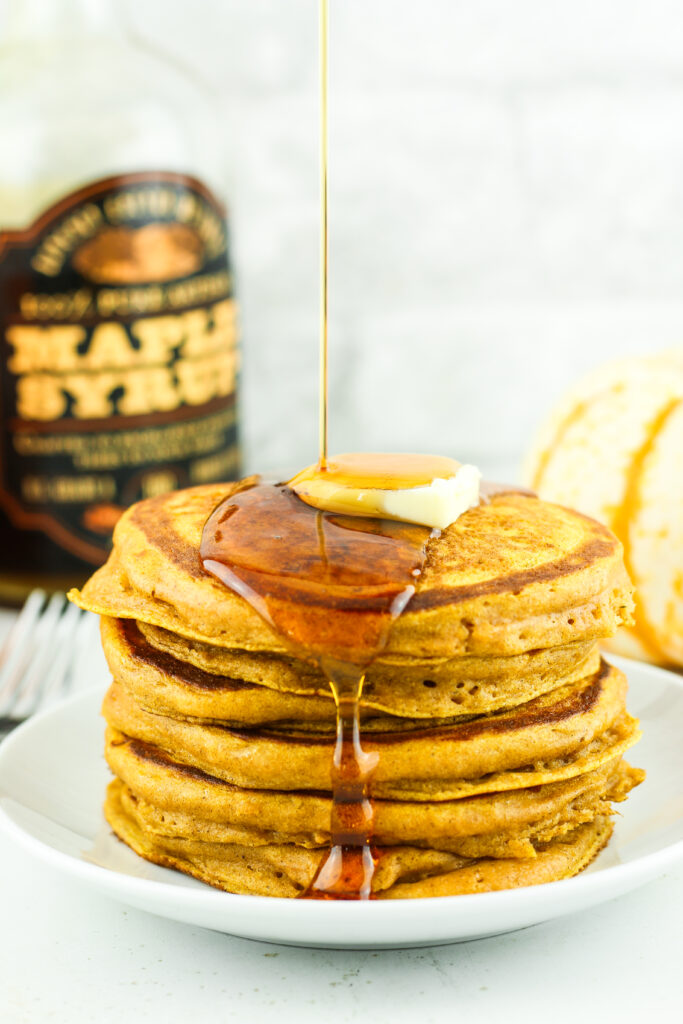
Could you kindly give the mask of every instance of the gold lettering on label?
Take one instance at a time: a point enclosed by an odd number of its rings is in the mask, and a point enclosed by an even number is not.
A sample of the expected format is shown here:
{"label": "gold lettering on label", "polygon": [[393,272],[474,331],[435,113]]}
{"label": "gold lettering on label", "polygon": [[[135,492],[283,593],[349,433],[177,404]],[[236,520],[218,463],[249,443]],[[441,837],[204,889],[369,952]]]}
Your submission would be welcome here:
{"label": "gold lettering on label", "polygon": [[93,477],[89,476],[67,477],[27,476],[22,479],[22,494],[25,501],[42,503],[47,501],[64,504],[113,498],[116,493],[116,484],[113,478],[106,476]]}
{"label": "gold lettering on label", "polygon": [[38,373],[20,378],[17,383],[17,415],[23,419],[44,421],[59,420],[67,411],[67,400],[58,379],[45,374]]}
{"label": "gold lettering on label", "polygon": [[95,374],[83,374],[75,373],[66,375],[61,378],[52,378],[55,387],[62,389],[72,397],[72,412],[75,418],[90,419],[106,418],[113,414],[114,408],[109,396],[126,376],[125,374],[118,374],[111,372],[104,372]]}
{"label": "gold lettering on label", "polygon": [[136,359],[137,354],[133,353],[129,337],[124,327],[117,323],[103,323],[94,329],[87,351],[83,356],[79,357],[77,364],[79,369],[96,370],[129,367]]}
{"label": "gold lettering on label", "polygon": [[141,360],[147,363],[167,363],[175,349],[180,345],[185,333],[185,318],[188,314],[181,315],[160,317],[140,320],[135,322],[131,327],[131,334],[141,342],[140,352]]}
{"label": "gold lettering on label", "polygon": [[156,411],[171,411],[180,405],[178,393],[174,383],[171,371],[165,367],[157,367],[137,372],[130,372],[125,379],[125,391],[118,404],[118,412],[122,415],[141,415],[151,410]]}
{"label": "gold lettering on label", "polygon": [[[210,311],[205,309],[190,311],[184,315],[186,330],[186,335],[182,349],[182,355],[191,358],[201,355],[209,349],[215,349],[220,346],[234,344],[236,333],[236,312],[234,302],[227,300],[213,306]],[[212,315],[213,325],[209,325],[209,311]]]}
{"label": "gold lettering on label", "polygon": [[31,261],[33,268],[47,276],[54,277],[61,271],[66,257],[79,243],[92,237],[103,223],[104,218],[99,208],[92,203],[79,208],[61,222],[43,241]]}
{"label": "gold lettering on label", "polygon": [[[88,287],[61,293],[42,293],[24,292],[19,299],[19,307],[22,315],[26,320],[66,321],[80,318],[95,311],[102,317],[138,315],[150,315],[223,300],[232,291],[232,279],[228,272],[222,271],[168,284],[140,285],[115,288],[100,288],[95,295]],[[225,299],[234,307],[234,301]]]}
{"label": "gold lettering on label", "polygon": [[219,352],[201,359],[189,360],[181,360],[176,367],[182,398],[188,405],[201,405],[216,397],[229,394],[234,389],[236,373],[236,361],[233,353]]}
{"label": "gold lettering on label", "polygon": [[27,292],[22,294],[19,301],[19,305],[22,316],[27,319],[58,320],[80,319],[90,311],[93,300],[92,292],[86,288],[70,292],[48,294]]}
{"label": "gold lettering on label", "polygon": [[21,419],[43,421],[58,419],[68,412],[75,418],[94,419],[171,411],[184,403],[195,406],[232,393],[235,387],[238,362],[235,303],[226,299],[209,307],[170,316],[143,318],[133,322],[128,329],[118,321],[98,324],[89,335],[81,325],[12,325],[5,334],[13,350],[7,366],[17,378],[17,414]]}
{"label": "gold lettering on label", "polygon": [[79,364],[80,357],[76,350],[86,337],[86,329],[77,325],[42,327],[17,325],[7,328],[6,338],[15,351],[7,363],[9,371],[17,376],[42,371],[68,371]]}
{"label": "gold lettering on label", "polygon": [[[235,350],[228,352],[218,352],[193,360],[179,360],[173,369],[166,367],[145,367],[124,371],[77,372],[56,375],[41,373],[24,376],[17,381],[17,414],[21,419],[44,421],[59,419],[66,414],[68,397],[72,399],[71,414],[76,419],[104,419],[116,414],[129,415],[171,411],[182,404],[202,405],[214,398],[228,395],[234,390],[237,366]],[[111,396],[118,392],[118,402]]]}
{"label": "gold lettering on label", "polygon": [[105,215],[109,224],[118,225],[138,220],[176,222],[193,227],[203,242],[209,259],[223,252],[226,247],[226,233],[222,218],[205,200],[188,191],[178,193],[170,187],[157,186],[132,189],[108,197],[103,204]]}
{"label": "gold lettering on label", "polygon": [[103,204],[108,223],[119,224],[134,220],[149,220],[174,218],[177,206],[177,196],[173,189],[161,186],[132,189],[110,195]]}
{"label": "gold lettering on label", "polygon": [[227,242],[225,229],[222,218],[206,201],[189,192],[177,193],[173,188],[156,186],[132,189],[109,196],[104,201],[102,211],[95,203],[87,203],[71,212],[44,238],[31,261],[33,268],[49,277],[56,277],[61,271],[67,258],[79,244],[93,237],[104,224],[118,225],[139,220],[158,221],[167,223],[178,222],[193,227],[204,244],[207,257],[213,258],[225,251]]}
{"label": "gold lettering on label", "polygon": [[[210,302],[220,298],[232,290],[232,276],[226,272],[220,272],[215,274],[209,274],[168,285],[165,292],[167,306],[174,309],[191,305],[201,302]],[[234,307],[234,300],[226,300]]]}
{"label": "gold lettering on label", "polygon": [[215,339],[213,335],[213,330],[210,326],[209,310],[204,309],[196,309],[183,314],[183,323],[184,329],[181,353],[185,357],[190,358],[199,356],[215,346]]}
{"label": "gold lettering on label", "polygon": [[97,310],[102,316],[117,315],[126,315],[132,313],[154,313],[164,309],[165,301],[165,291],[160,285],[151,285],[131,288],[116,289],[112,288],[100,289],[97,295]]}
{"label": "gold lettering on label", "polygon": [[195,219],[198,208],[197,200],[194,194],[186,191],[179,199],[177,209],[178,219],[185,223],[187,223]]}
{"label": "gold lettering on label", "polygon": [[235,424],[235,408],[230,408],[191,421],[161,425],[144,429],[107,431],[96,433],[74,433],[48,434],[20,431],[13,436],[13,448],[20,455],[39,457],[66,456],[73,460],[74,468],[80,472],[110,470],[125,466],[143,466],[151,462],[172,461],[177,459],[196,458],[190,471],[195,482],[205,482],[220,473],[212,463],[214,458],[226,458],[224,472],[229,472],[237,466],[239,452],[236,446],[216,457],[215,452],[224,445],[225,432]]}

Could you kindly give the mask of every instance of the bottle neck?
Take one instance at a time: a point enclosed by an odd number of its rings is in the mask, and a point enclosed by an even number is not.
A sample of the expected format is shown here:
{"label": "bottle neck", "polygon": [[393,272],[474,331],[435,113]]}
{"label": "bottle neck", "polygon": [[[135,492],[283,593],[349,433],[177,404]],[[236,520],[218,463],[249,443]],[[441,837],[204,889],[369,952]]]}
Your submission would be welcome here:
{"label": "bottle neck", "polygon": [[6,28],[4,42],[32,41],[62,37],[105,35],[110,37],[124,34],[120,6],[110,0],[8,0]]}

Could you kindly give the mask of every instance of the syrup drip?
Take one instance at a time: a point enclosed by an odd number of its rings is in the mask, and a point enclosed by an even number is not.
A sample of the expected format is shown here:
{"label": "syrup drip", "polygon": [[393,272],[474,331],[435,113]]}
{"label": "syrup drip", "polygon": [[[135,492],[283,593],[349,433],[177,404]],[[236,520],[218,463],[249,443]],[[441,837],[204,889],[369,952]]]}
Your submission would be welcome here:
{"label": "syrup drip", "polygon": [[205,525],[200,551],[204,568],[249,603],[283,637],[298,657],[316,664],[329,680],[337,710],[336,744],[331,770],[332,797],[331,846],[304,898],[317,899],[369,899],[378,852],[371,847],[373,828],[371,782],[378,755],[363,751],[360,738],[359,706],[366,669],[385,647],[392,624],[409,603],[426,559],[429,539],[437,534],[426,527],[393,521],[337,515],[313,510],[284,485],[258,484],[227,499],[214,512]]}
{"label": "syrup drip", "polygon": [[369,786],[378,760],[378,754],[363,751],[360,740],[359,707],[365,673],[354,666],[322,659],[321,665],[330,683],[337,709],[337,734],[332,766],[332,783],[333,801],[331,817],[331,847],[304,896],[309,899],[336,900],[372,899],[372,876],[380,854],[371,845],[374,815]]}

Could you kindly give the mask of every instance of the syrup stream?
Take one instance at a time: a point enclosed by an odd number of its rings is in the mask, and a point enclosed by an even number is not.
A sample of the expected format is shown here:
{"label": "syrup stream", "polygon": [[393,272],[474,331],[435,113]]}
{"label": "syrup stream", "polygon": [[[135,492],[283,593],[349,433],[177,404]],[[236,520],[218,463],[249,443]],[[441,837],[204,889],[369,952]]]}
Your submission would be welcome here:
{"label": "syrup stream", "polygon": [[320,152],[319,156],[320,168],[320,297],[319,406],[319,468],[326,469],[328,454],[328,298],[329,264],[328,220],[328,0],[320,0],[319,13],[319,74],[320,108],[319,138]]}

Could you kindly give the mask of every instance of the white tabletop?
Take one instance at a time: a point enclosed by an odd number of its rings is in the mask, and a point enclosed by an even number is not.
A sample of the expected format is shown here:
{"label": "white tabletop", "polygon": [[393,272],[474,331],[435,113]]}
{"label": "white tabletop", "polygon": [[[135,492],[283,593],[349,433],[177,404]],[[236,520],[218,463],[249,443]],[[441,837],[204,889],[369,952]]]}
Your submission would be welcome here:
{"label": "white tabletop", "polygon": [[533,1024],[544,1016],[553,1024],[651,1020],[663,1024],[683,1019],[683,866],[642,889],[596,909],[515,933],[465,944],[404,951],[358,952],[298,949],[251,942],[179,924],[122,906],[58,875],[0,836],[0,1021],[4,1024],[118,1024],[243,1021],[247,1024],[363,1021],[374,1024],[454,1021]]}

